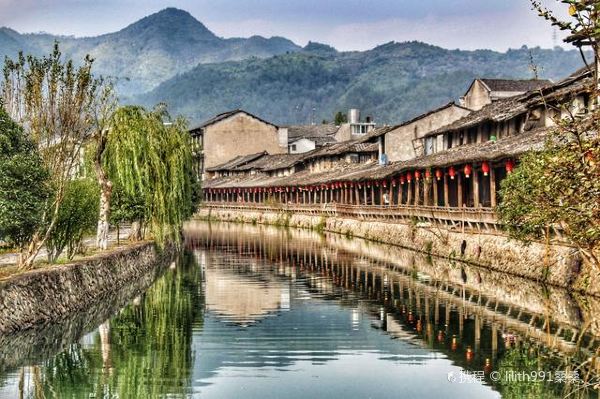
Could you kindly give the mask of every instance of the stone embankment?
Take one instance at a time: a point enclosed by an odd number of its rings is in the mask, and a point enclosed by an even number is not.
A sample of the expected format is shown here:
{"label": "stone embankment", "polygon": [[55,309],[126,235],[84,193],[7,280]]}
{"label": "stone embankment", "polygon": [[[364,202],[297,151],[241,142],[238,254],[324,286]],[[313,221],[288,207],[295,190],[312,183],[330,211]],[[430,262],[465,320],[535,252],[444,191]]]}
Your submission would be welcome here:
{"label": "stone embankment", "polygon": [[426,224],[412,224],[382,221],[368,221],[345,218],[304,215],[272,211],[242,211],[206,209],[202,208],[197,215],[200,219],[209,219],[232,222],[281,225],[292,227],[322,230],[399,246],[423,252],[431,255],[458,260],[500,272],[529,279],[546,284],[571,289],[585,294],[600,295],[600,287],[593,281],[600,281],[600,276],[591,266],[583,262],[577,250],[569,246],[555,244],[547,245],[535,242],[528,245],[510,239],[503,234],[480,232],[464,232]]}
{"label": "stone embankment", "polygon": [[44,324],[59,321],[87,308],[114,295],[121,289],[151,274],[152,282],[173,260],[173,250],[158,251],[152,242],[142,242],[108,253],[85,259],[66,265],[61,265],[35,270],[20,274],[0,282],[0,335],[33,328]]}

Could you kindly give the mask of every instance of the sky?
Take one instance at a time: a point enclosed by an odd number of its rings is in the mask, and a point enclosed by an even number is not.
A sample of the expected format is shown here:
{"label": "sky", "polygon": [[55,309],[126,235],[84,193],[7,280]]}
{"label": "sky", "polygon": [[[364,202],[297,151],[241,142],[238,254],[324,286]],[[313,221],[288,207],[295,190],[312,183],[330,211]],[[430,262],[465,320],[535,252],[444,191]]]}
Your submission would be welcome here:
{"label": "sky", "polygon": [[[503,51],[525,45],[549,48],[560,44],[561,33],[553,34],[553,28],[533,11],[528,0],[169,0],[0,0],[0,26],[7,26],[21,32],[46,32],[65,35],[90,36],[116,31],[145,16],[167,7],[176,7],[188,11],[217,35],[223,37],[247,37],[253,35],[286,37],[303,46],[310,40],[328,44],[340,50],[365,50],[387,42],[417,40],[452,49],[475,49],[486,48]],[[566,10],[557,0],[546,0],[542,2],[564,16]]]}

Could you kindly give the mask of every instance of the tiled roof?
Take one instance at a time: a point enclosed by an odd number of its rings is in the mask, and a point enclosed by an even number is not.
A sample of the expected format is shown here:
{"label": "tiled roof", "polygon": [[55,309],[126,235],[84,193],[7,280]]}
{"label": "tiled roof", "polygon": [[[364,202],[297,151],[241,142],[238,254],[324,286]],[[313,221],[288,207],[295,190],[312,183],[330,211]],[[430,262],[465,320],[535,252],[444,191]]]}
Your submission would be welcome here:
{"label": "tiled roof", "polygon": [[226,162],[216,166],[205,169],[209,172],[228,170],[232,170],[244,165],[261,158],[269,154],[265,151],[253,154],[245,155],[241,155],[234,158]]}
{"label": "tiled roof", "polygon": [[492,92],[516,92],[521,93],[533,90],[536,90],[552,84],[550,80],[535,79],[525,80],[501,79],[493,79],[483,78],[479,80],[485,84]]}
{"label": "tiled roof", "polygon": [[268,124],[277,128],[278,126],[246,111],[240,109],[236,109],[218,114],[202,123],[190,129],[190,132],[195,132],[208,126],[228,118],[238,113],[242,113],[247,115],[264,123]]}

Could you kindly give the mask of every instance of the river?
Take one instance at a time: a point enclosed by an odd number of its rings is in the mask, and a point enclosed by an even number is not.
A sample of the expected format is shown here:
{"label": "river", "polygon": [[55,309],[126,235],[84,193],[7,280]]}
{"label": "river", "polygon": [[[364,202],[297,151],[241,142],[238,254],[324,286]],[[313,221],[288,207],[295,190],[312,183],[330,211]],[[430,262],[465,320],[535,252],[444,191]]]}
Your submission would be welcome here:
{"label": "river", "polygon": [[332,234],[263,226],[194,222],[186,226],[185,245],[177,263],[141,293],[132,287],[102,301],[97,307],[58,324],[0,339],[0,398],[347,398],[562,398],[599,397],[592,385],[597,383],[598,320],[599,298],[577,296],[570,292],[444,259],[435,259],[405,249]]}

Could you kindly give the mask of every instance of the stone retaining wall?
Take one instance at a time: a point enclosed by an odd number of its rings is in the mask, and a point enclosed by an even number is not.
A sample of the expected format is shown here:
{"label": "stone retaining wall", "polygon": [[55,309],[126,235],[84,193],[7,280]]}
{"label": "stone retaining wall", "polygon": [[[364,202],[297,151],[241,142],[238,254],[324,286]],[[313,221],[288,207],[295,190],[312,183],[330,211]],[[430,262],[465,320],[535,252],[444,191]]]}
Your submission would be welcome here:
{"label": "stone retaining wall", "polygon": [[150,277],[152,281],[169,265],[173,256],[173,250],[166,250],[159,253],[152,242],[143,242],[126,248],[71,264],[50,267],[23,273],[0,283],[0,335],[37,327],[46,323],[59,321],[115,295],[122,288],[135,283],[141,279]]}
{"label": "stone retaining wall", "polygon": [[573,289],[586,294],[600,295],[600,288],[592,281],[600,281],[600,277],[590,266],[583,263],[579,254],[574,248],[562,245],[546,245],[539,243],[532,243],[528,246],[499,234],[473,233],[456,231],[433,226],[408,224],[396,222],[372,221],[364,221],[353,219],[293,214],[282,212],[233,211],[201,209],[196,216],[200,218],[234,222],[283,225],[293,227],[322,230],[362,238],[412,249],[436,256],[459,260],[497,271],[560,287]]}

